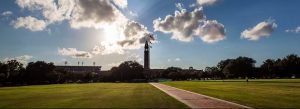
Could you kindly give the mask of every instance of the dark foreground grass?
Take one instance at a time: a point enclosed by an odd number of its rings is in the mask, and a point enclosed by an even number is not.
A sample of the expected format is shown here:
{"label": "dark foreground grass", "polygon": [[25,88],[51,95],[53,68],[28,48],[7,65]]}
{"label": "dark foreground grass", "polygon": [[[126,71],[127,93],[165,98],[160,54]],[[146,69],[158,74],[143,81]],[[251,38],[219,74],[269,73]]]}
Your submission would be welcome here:
{"label": "dark foreground grass", "polygon": [[258,80],[251,80],[248,83],[243,80],[226,80],[225,82],[221,81],[189,81],[167,82],[162,82],[164,84],[191,91],[202,94],[207,95],[226,100],[231,101],[245,105],[258,108],[300,108],[300,79],[275,79],[265,80],[262,79]]}
{"label": "dark foreground grass", "polygon": [[185,105],[152,86],[146,83],[94,83],[92,84],[72,84],[50,85],[29,86],[13,87],[4,87],[0,88],[0,108],[11,108],[15,107],[20,108],[64,108],[68,107],[83,108],[139,108],[186,108]]}

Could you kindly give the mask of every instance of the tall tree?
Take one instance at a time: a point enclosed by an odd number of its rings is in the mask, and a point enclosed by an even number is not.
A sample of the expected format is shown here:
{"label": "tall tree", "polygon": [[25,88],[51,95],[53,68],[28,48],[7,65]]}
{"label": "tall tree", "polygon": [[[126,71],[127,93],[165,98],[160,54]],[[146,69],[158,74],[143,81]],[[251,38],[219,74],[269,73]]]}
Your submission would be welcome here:
{"label": "tall tree", "polygon": [[8,71],[8,81],[14,83],[20,83],[23,75],[25,75],[21,73],[24,73],[24,69],[25,70],[22,63],[21,63],[16,60],[9,60],[11,61],[7,61]]}
{"label": "tall tree", "polygon": [[206,67],[205,70],[206,73],[208,74],[210,78],[215,79],[219,79],[223,78],[223,74],[219,69],[218,67]]}
{"label": "tall tree", "polygon": [[163,73],[163,75],[167,78],[169,78],[173,80],[182,80],[183,79],[182,75],[182,71],[183,71],[181,68],[177,67],[168,67]]}
{"label": "tall tree", "polygon": [[116,68],[117,67],[113,67],[111,70],[113,76],[114,74],[115,79],[121,81],[129,81],[135,79],[144,79],[143,68],[143,66],[137,62],[135,61],[126,61],[122,63]]}
{"label": "tall tree", "polygon": [[297,55],[293,54],[292,54],[290,55],[289,55],[282,59],[281,64],[283,68],[285,71],[286,72],[282,75],[288,77],[295,75],[300,72],[300,59]]}
{"label": "tall tree", "polygon": [[9,70],[9,68],[7,64],[0,62],[0,81],[1,83],[0,84],[5,84],[5,82],[7,81],[9,74],[8,76],[9,72],[8,68]]}
{"label": "tall tree", "polygon": [[235,59],[225,59],[227,60],[222,60],[217,64],[217,68],[221,71],[223,71],[223,70],[226,66],[227,65],[232,61]]}
{"label": "tall tree", "polygon": [[227,76],[232,77],[243,77],[248,78],[248,76],[252,76],[254,75],[250,73],[253,73],[255,67],[254,66],[254,65],[256,61],[251,58],[245,57],[239,57],[235,59],[225,66],[224,71],[227,75]]}
{"label": "tall tree", "polygon": [[54,70],[55,70],[55,67],[53,63],[47,63],[43,61],[39,61],[35,62],[29,62],[26,68],[26,74],[27,82],[30,84],[41,84],[54,83],[58,81],[58,76]]}
{"label": "tall tree", "polygon": [[274,76],[276,68],[275,70],[275,67],[276,61],[271,59],[268,59],[264,61],[260,68],[261,68],[261,74],[263,75],[259,75],[265,78],[272,78],[272,76]]}

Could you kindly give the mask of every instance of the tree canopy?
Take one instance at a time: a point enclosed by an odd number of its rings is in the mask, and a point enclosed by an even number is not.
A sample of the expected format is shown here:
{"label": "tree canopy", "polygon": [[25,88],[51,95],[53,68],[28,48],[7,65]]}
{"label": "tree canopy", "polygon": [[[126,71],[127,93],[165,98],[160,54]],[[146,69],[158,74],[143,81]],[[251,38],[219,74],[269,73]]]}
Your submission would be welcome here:
{"label": "tree canopy", "polygon": [[135,61],[126,61],[122,63],[117,67],[115,67],[111,68],[111,71],[113,76],[116,81],[130,81],[134,79],[145,79],[143,72],[143,66],[137,62]]}

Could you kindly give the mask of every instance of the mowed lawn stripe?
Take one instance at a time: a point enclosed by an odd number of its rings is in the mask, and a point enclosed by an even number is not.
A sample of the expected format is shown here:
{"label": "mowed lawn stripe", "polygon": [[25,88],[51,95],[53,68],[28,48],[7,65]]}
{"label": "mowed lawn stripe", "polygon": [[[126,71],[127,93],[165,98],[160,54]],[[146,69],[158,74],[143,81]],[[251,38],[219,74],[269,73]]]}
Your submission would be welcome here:
{"label": "mowed lawn stripe", "polygon": [[146,83],[93,83],[89,84],[67,84],[45,85],[28,86],[12,87],[4,87],[0,88],[0,108],[7,108],[13,107],[22,108],[26,107],[31,108],[43,108],[47,107],[52,108],[76,107],[93,108],[115,108],[119,107],[130,108],[187,108],[187,106],[164,93],[152,86]]}
{"label": "mowed lawn stripe", "polygon": [[164,84],[190,91],[206,95],[230,101],[248,106],[252,107],[261,108],[300,108],[300,79],[294,79],[290,80],[284,79],[285,80],[267,81],[265,82],[261,80],[257,81],[244,82],[244,81],[225,82],[219,81],[210,81],[206,82],[200,81],[188,81],[168,82],[162,82]]}

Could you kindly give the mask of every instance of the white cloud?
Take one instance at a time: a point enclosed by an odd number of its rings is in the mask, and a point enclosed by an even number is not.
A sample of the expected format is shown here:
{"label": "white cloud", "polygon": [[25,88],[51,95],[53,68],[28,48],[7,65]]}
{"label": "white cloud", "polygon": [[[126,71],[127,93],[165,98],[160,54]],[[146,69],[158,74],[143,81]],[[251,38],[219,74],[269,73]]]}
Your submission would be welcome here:
{"label": "white cloud", "polygon": [[181,61],[181,58],[177,58],[173,59],[167,59],[167,62],[176,62]]}
{"label": "white cloud", "polygon": [[[137,49],[141,48],[146,40],[154,40],[146,36],[150,33],[145,26],[137,22],[130,20],[124,16],[120,8],[126,8],[128,4],[127,5],[127,0],[16,0],[16,4],[22,9],[26,9],[32,12],[40,13],[44,16],[39,20],[31,16],[27,17],[19,17],[15,24],[15,28],[19,28],[23,27],[32,31],[41,31],[45,29],[49,25],[55,23],[60,22],[64,20],[68,21],[71,28],[77,29],[84,28],[88,28],[103,29],[104,31],[109,30],[110,33],[116,33],[118,38],[117,40],[111,41],[103,41],[100,45],[96,45],[90,53],[97,54],[102,54],[102,55],[114,53],[123,54],[125,49]],[[21,22],[25,20],[31,20],[31,22]],[[112,29],[107,27],[114,27]]]}
{"label": "white cloud", "polygon": [[104,41],[99,44],[101,45],[95,45],[94,49],[93,49],[92,53],[96,54],[107,55],[116,53],[117,54],[124,54],[125,52],[124,50],[120,45],[115,42]]}
{"label": "white cloud", "polygon": [[287,32],[300,33],[300,26],[296,27],[295,29],[291,29],[285,30]]}
{"label": "white cloud", "polygon": [[16,3],[19,7],[24,8],[28,8],[30,10],[40,10],[46,8],[53,8],[53,4],[54,0],[16,0]]}
{"label": "white cloud", "polygon": [[133,17],[138,17],[138,14],[136,12],[130,11],[129,10],[129,14]]}
{"label": "white cloud", "polygon": [[139,23],[134,21],[130,21],[124,26],[122,34],[125,37],[119,41],[118,40],[118,44],[122,46],[123,48],[128,49],[137,49],[141,48],[146,41],[150,41],[154,42],[154,38],[149,37],[150,33],[145,26]]}
{"label": "white cloud", "polygon": [[104,28],[109,25],[124,25],[124,23],[126,23],[128,19],[108,0],[79,0],[72,13],[72,17],[70,20],[70,26],[73,28],[80,28],[84,27],[89,28]]}
{"label": "white cloud", "polygon": [[218,1],[219,0],[197,0],[197,3],[202,6],[207,5],[212,5]]}
{"label": "white cloud", "polygon": [[[39,19],[41,20],[35,20],[38,21],[43,25],[40,25],[38,29],[33,29],[27,26],[20,26],[23,27],[32,31],[41,31],[43,30],[50,24],[63,21],[63,20],[70,19],[71,17],[71,15],[75,6],[75,1],[73,0],[16,0],[16,4],[22,9],[27,9],[32,12],[41,12],[41,13],[43,16],[44,17]],[[29,16],[27,17],[20,17],[16,19],[23,19],[25,18],[30,19],[29,17],[31,17],[31,19],[36,19],[37,18]],[[28,22],[25,24],[35,26],[36,24],[36,22]]]}
{"label": "white cloud", "polygon": [[123,8],[127,8],[128,3],[127,0],[113,0],[113,1],[118,7]]}
{"label": "white cloud", "polygon": [[194,38],[192,37],[195,29],[198,28],[199,22],[199,21],[204,20],[205,20],[205,17],[203,13],[203,9],[202,8],[198,8],[191,12],[188,12],[184,9],[180,11],[175,11],[175,15],[174,16],[170,15],[167,15],[163,21],[161,18],[159,18],[153,21],[155,31],[160,31],[164,33],[172,33],[172,37],[170,38],[174,39],[187,42],[191,41]]}
{"label": "white cloud", "polygon": [[23,28],[21,27],[28,29],[32,31],[41,31],[45,29],[47,25],[47,23],[45,21],[36,19],[36,18],[29,16],[25,17],[20,17],[15,21],[12,22],[12,24],[13,24],[15,28]]}
{"label": "white cloud", "polygon": [[[64,20],[68,20],[71,27],[77,29],[84,27],[87,28],[103,28],[107,25],[122,25],[122,23],[126,23],[127,19],[112,3],[114,1],[106,0],[16,0],[16,2],[20,8],[25,9],[27,9],[33,12],[41,12],[44,18],[43,20],[49,23],[50,24],[63,21]],[[114,4],[120,4],[124,3],[128,3],[123,1],[117,0],[120,2]],[[126,5],[121,5],[124,6]]]}
{"label": "white cloud", "polygon": [[197,4],[193,3],[194,4],[190,4],[189,7],[192,8],[197,6]]}
{"label": "white cloud", "polygon": [[101,48],[98,46],[94,46],[93,51],[92,49],[92,53],[96,55],[101,53]]}
{"label": "white cloud", "polygon": [[24,65],[26,65],[30,59],[31,60],[33,57],[34,56],[26,55],[22,55],[24,56],[20,56],[12,58],[5,58],[4,61],[15,60],[16,60]]}
{"label": "white cloud", "polygon": [[109,67],[116,67],[120,65],[123,61],[119,61],[121,62],[114,62],[106,65]]}
{"label": "white cloud", "polygon": [[170,62],[173,60],[169,59],[166,61]]}
{"label": "white cloud", "polygon": [[9,16],[13,14],[11,11],[6,11],[1,14],[3,16]]}
{"label": "white cloud", "polygon": [[114,41],[102,41],[99,45],[95,45],[95,46],[93,49],[92,53],[95,54],[107,55],[116,53],[117,54],[124,54],[125,52],[125,50],[132,49],[137,49],[142,48],[146,40],[154,43],[156,42],[154,38],[148,36],[151,34],[144,25],[134,21],[128,21],[126,25],[125,25],[121,28],[121,32],[118,34],[121,36],[118,40]]}
{"label": "white cloud", "polygon": [[271,34],[274,30],[275,29],[277,28],[277,24],[272,20],[267,20],[269,21],[264,21],[257,24],[255,27],[244,30],[241,34],[241,38],[243,39],[254,40],[258,40],[263,37],[267,37],[271,35]]}
{"label": "white cloud", "polygon": [[153,21],[155,31],[160,31],[164,33],[172,33],[172,37],[170,38],[175,39],[181,41],[188,42],[192,41],[194,37],[200,37],[204,42],[208,43],[212,43],[220,41],[225,39],[225,29],[223,24],[219,23],[215,20],[206,20],[204,13],[202,8],[198,8],[191,12],[187,12],[184,8],[180,11],[175,11],[175,15],[174,16],[170,15],[167,15],[163,21],[161,18],[159,18]]}
{"label": "white cloud", "polygon": [[210,21],[209,19],[208,21],[204,21],[204,24],[199,27],[196,31],[196,33],[204,42],[211,43],[217,42],[225,39],[225,29],[223,24],[219,23],[215,20]]}
{"label": "white cloud", "polygon": [[59,47],[58,52],[59,54],[63,56],[71,56],[73,58],[92,58],[92,54],[88,52],[84,51],[80,51],[75,48],[64,48],[60,49]]}
{"label": "white cloud", "polygon": [[185,9],[183,4],[181,3],[176,3],[175,5],[178,10],[182,10]]}
{"label": "white cloud", "polygon": [[141,56],[137,54],[133,53],[134,54],[129,55],[126,60],[131,61],[135,61],[141,63],[143,60]]}
{"label": "white cloud", "polygon": [[41,11],[44,17],[47,22],[53,23],[55,22],[59,22],[66,19],[70,18],[71,14],[72,11],[75,5],[75,1],[73,0],[57,0],[59,1],[51,0],[16,0],[16,5],[17,3],[19,7],[23,9],[27,9],[31,11]]}
{"label": "white cloud", "polygon": [[181,61],[181,59],[180,58],[176,58],[175,61]]}

